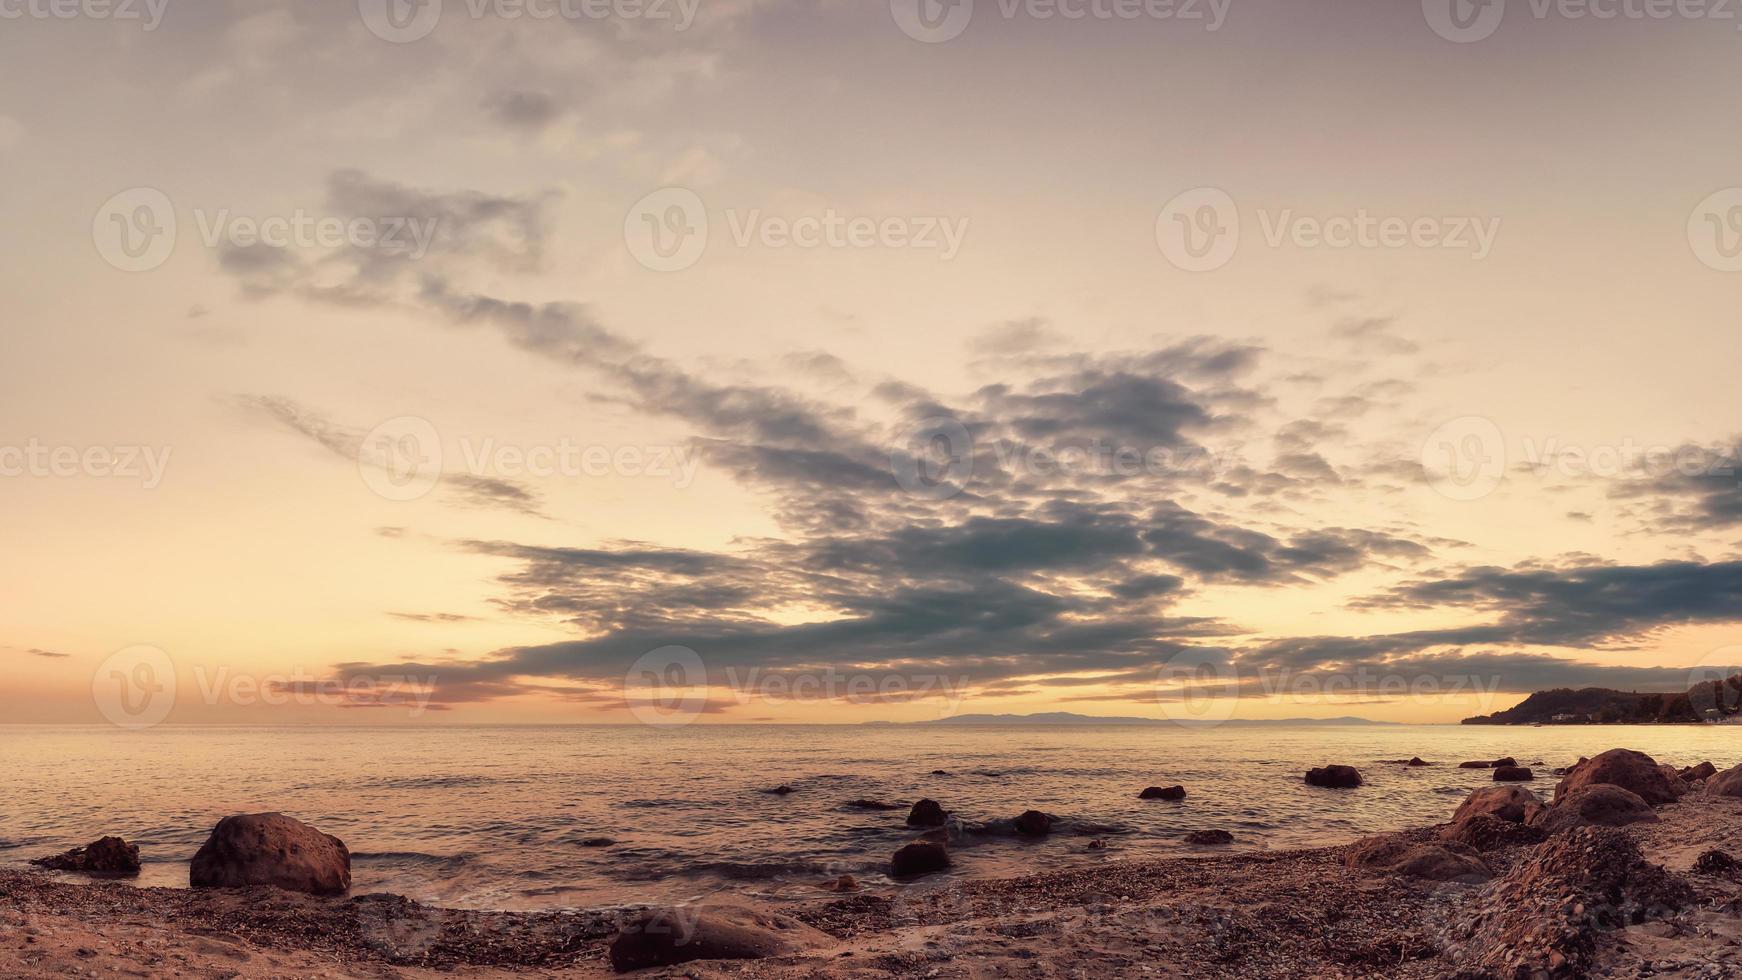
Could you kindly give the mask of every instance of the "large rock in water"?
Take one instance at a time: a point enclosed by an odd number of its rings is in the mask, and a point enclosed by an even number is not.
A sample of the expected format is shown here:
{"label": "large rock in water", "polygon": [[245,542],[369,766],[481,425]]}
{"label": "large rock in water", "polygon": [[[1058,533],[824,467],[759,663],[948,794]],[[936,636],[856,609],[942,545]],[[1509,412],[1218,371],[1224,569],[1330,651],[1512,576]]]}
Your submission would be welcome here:
{"label": "large rock in water", "polygon": [[921,799],[911,807],[906,823],[911,826],[936,827],[945,825],[947,818],[947,813],[936,801],[929,799]]}
{"label": "large rock in water", "polygon": [[1139,799],[1150,800],[1156,799],[1170,801],[1177,801],[1185,799],[1186,792],[1182,785],[1167,787],[1146,787],[1139,795]]}
{"label": "large rock in water", "polygon": [[1712,776],[1707,780],[1705,792],[1709,795],[1731,797],[1742,797],[1742,764]]}
{"label": "large rock in water", "polygon": [[792,954],[810,946],[831,942],[828,936],[787,916],[735,906],[718,906],[705,908],[687,907],[651,909],[624,923],[609,945],[609,958],[614,971],[621,972],[678,964],[698,960],[753,959]]}
{"label": "large rock in water", "polygon": [[1654,822],[1659,819],[1649,804],[1639,796],[1619,786],[1608,784],[1593,784],[1575,789],[1551,806],[1533,812],[1528,823],[1549,835],[1579,827],[1590,826],[1616,827],[1638,822]]}
{"label": "large rock in water", "polygon": [[935,840],[920,840],[908,844],[896,851],[891,860],[891,872],[893,876],[903,877],[927,874],[947,869],[951,864],[946,845]]}
{"label": "large rock in water", "polygon": [[30,864],[54,870],[68,871],[101,876],[137,876],[141,868],[138,847],[118,837],[106,836],[96,841],[55,856],[30,860]]}
{"label": "large rock in water", "polygon": [[1305,782],[1309,785],[1334,788],[1352,788],[1361,786],[1363,781],[1359,771],[1353,767],[1340,765],[1332,765],[1310,770],[1305,774]]}
{"label": "large rock in water", "polygon": [[1018,835],[1036,837],[1045,836],[1051,833],[1054,820],[1051,816],[1043,812],[1035,810],[1029,810],[1018,816],[1014,822],[1014,829]]}
{"label": "large rock in water", "polygon": [[1629,749],[1612,749],[1571,768],[1555,789],[1554,798],[1557,802],[1576,789],[1597,784],[1617,785],[1654,805],[1673,803],[1679,796],[1683,787],[1675,786],[1650,756]]}
{"label": "large rock in water", "polygon": [[1511,822],[1524,822],[1526,815],[1526,808],[1532,804],[1540,804],[1541,800],[1529,790],[1519,786],[1493,786],[1474,790],[1457,809],[1452,818],[1452,823],[1458,823],[1480,814],[1487,814]]}
{"label": "large rock in water", "polygon": [[278,812],[226,817],[221,820],[190,862],[190,884],[194,887],[239,887],[269,885],[293,891],[324,895],[344,893],[351,886],[350,855],[343,841]]}
{"label": "large rock in water", "polygon": [[1497,782],[1511,782],[1530,781],[1534,779],[1534,773],[1530,768],[1515,766],[1504,766],[1493,769],[1493,780]]}

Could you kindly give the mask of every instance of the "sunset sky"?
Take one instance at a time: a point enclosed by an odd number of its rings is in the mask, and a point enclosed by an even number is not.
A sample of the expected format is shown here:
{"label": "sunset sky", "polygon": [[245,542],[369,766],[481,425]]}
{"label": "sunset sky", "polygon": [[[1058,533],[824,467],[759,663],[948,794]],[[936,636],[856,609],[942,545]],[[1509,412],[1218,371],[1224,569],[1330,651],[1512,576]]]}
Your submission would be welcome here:
{"label": "sunset sky", "polygon": [[[173,665],[172,722],[435,723],[672,721],[713,722],[922,720],[965,711],[1456,721],[1553,685],[1685,690],[1696,667],[1742,664],[1742,503],[1735,379],[1742,341],[1742,122],[1726,101],[1742,79],[1742,21],[1708,17],[1591,17],[1516,1],[1455,39],[1436,2],[979,3],[917,21],[912,0],[687,0],[610,8],[452,0],[416,9],[391,0],[136,0],[133,18],[39,16],[0,0],[0,288],[1,720],[102,722],[105,684],[144,663]],[[1217,677],[1215,705],[1179,680]]]}

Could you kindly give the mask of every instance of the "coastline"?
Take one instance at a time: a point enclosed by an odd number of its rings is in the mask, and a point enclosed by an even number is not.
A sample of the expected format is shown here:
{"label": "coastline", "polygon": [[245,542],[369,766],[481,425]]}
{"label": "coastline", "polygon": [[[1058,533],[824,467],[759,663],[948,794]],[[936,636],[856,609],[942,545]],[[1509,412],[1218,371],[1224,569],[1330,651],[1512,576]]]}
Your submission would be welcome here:
{"label": "coastline", "polygon": [[[1126,975],[1270,977],[1325,976],[1527,976],[1495,958],[1496,921],[1520,937],[1514,954],[1568,975],[1639,975],[1642,967],[1694,977],[1742,973],[1742,874],[1693,873],[1699,855],[1714,848],[1742,856],[1742,800],[1693,793],[1657,809],[1658,821],[1556,833],[1544,843],[1497,840],[1479,850],[1492,875],[1486,881],[1430,880],[1350,864],[1360,845],[1181,858],[986,880],[926,879],[893,896],[823,894],[811,903],[752,911],[789,927],[800,948],[764,959],[690,962],[633,975],[793,977]],[[139,976],[179,970],[189,976],[432,977],[611,976],[610,940],[639,910],[481,912],[440,909],[385,894],[322,899],[263,887],[231,890],[146,888],[111,882],[66,883],[36,871],[0,869],[0,976],[77,972],[98,976]],[[1547,909],[1562,897],[1528,891],[1546,887],[1542,853],[1567,841],[1625,846],[1624,839],[1684,897],[1675,907],[1653,908],[1615,927],[1580,930],[1550,915],[1539,924],[1521,909],[1540,898]],[[1399,832],[1405,842],[1434,841],[1443,826]]]}

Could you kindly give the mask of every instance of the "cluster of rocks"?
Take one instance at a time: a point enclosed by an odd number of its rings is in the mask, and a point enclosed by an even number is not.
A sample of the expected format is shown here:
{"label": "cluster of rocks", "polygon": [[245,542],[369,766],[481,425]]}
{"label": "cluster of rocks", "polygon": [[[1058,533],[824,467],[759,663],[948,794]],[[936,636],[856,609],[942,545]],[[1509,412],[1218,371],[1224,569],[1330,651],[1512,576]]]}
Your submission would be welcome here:
{"label": "cluster of rocks", "polygon": [[[234,888],[263,885],[316,895],[343,894],[351,884],[350,854],[343,841],[278,812],[224,817],[190,861],[189,884],[196,888]],[[30,863],[54,870],[71,871],[97,876],[135,876],[141,869],[138,847],[118,837],[109,836],[57,856],[36,859]]]}

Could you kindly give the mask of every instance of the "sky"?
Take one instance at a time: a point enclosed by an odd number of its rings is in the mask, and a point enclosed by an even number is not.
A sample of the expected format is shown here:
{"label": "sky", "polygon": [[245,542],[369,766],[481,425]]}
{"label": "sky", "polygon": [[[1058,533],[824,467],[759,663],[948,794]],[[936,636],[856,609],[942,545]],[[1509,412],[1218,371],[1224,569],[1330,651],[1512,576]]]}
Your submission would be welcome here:
{"label": "sky", "polygon": [[1733,376],[1742,358],[1742,125],[1724,102],[1742,76],[1742,20],[1722,4],[1233,0],[566,0],[0,0],[0,364],[1,717],[24,722],[397,724],[865,722],[1044,711],[1199,720],[1343,716],[1440,723],[1504,708],[1545,686],[1677,690],[1742,659],[1742,505]]}

